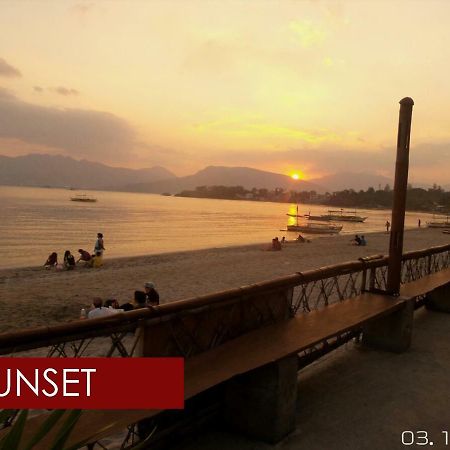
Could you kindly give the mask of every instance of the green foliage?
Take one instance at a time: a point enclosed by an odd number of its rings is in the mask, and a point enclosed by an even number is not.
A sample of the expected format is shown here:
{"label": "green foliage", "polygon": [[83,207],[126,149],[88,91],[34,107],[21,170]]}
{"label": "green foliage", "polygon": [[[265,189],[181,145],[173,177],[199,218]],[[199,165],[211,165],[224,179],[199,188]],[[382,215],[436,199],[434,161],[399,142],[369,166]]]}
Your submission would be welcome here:
{"label": "green foliage", "polygon": [[[0,450],[17,450],[20,448],[24,450],[30,450],[38,444],[51,432],[55,432],[55,437],[47,449],[51,450],[59,450],[64,449],[65,444],[82,413],[82,410],[73,410],[65,414],[66,410],[55,410],[54,409],[26,443],[22,442],[28,415],[28,410],[21,410],[18,414],[14,422],[0,441]],[[0,423],[5,423],[14,414],[14,410],[2,410],[0,413]],[[74,450],[81,447],[92,439],[86,439],[70,447],[70,450]],[[64,415],[65,417],[61,424],[60,420]]]}
{"label": "green foliage", "polygon": [[[392,207],[394,193],[390,186],[387,185],[377,190],[370,186],[366,191],[361,190],[357,192],[351,189],[318,195],[316,191],[294,191],[286,192],[281,187],[273,190],[255,188],[248,190],[240,186],[200,186],[192,191],[184,191],[176,195],[183,197],[206,198],[238,200],[268,201],[279,202],[319,204],[351,208],[381,208],[388,209]],[[429,211],[442,210],[450,211],[450,192],[446,192],[436,185],[429,189],[413,188],[409,186],[407,193],[406,209],[411,210]]]}

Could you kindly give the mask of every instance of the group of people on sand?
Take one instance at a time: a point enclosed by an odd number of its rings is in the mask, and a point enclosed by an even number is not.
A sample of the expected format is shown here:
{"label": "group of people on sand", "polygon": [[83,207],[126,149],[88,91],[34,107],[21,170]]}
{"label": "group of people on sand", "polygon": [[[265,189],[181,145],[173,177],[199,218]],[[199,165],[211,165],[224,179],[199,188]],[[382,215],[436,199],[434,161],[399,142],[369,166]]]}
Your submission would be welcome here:
{"label": "group of people on sand", "polygon": [[362,246],[366,246],[367,244],[367,242],[363,234],[360,236],[356,234],[354,238],[351,241],[353,245]]}
{"label": "group of people on sand", "polygon": [[278,237],[273,238],[272,241],[272,245],[265,249],[268,251],[281,251],[284,244],[291,242],[303,243],[310,242],[310,240],[306,239],[300,234],[299,234],[297,238],[295,240],[291,241],[287,241],[285,237],[283,236],[281,240],[281,242]]}
{"label": "group of people on sand", "polygon": [[110,298],[105,301],[98,297],[94,298],[91,308],[88,313],[83,309],[81,313],[81,319],[87,318],[86,317],[90,319],[104,317],[121,312],[123,312],[145,308],[157,307],[160,303],[159,293],[157,291],[153,282],[146,282],[144,285],[144,290],[136,290],[134,293],[134,297],[132,301],[124,303],[120,305],[117,299]]}
{"label": "group of people on sand", "polygon": [[54,268],[58,270],[73,270],[78,265],[82,265],[85,267],[91,267],[98,268],[103,265],[103,253],[105,249],[104,245],[103,234],[98,232],[93,252],[92,254],[82,248],[78,249],[79,256],[76,261],[73,254],[68,250],[65,251],[63,261],[62,263],[58,263],[58,255],[56,252],[52,252],[48,257],[44,265],[45,269],[50,269]]}

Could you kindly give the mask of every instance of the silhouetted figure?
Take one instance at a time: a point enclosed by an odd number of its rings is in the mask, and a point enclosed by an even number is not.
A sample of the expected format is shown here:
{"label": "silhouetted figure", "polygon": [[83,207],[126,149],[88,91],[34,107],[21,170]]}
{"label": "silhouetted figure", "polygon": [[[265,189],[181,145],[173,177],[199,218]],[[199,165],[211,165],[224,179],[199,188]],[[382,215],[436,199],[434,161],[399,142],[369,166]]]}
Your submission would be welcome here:
{"label": "silhouetted figure", "polygon": [[57,261],[57,254],[56,252],[52,252],[48,257],[44,265],[45,268],[48,269],[53,268],[51,267],[56,267],[58,262]]}
{"label": "silhouetted figure", "polygon": [[145,292],[147,304],[151,306],[158,306],[160,301],[159,298],[159,293],[156,291],[155,286],[153,282],[146,282],[144,285]]}
{"label": "silhouetted figure", "polygon": [[391,225],[389,221],[386,221],[386,225],[385,223],[386,228],[386,232],[389,233],[390,227]]}
{"label": "silhouetted figure", "polygon": [[94,254],[100,253],[100,256],[102,256],[105,249],[104,244],[103,238],[103,234],[102,233],[98,233],[97,235],[97,239],[94,248]]}
{"label": "silhouetted figure", "polygon": [[74,257],[69,250],[66,250],[64,256],[64,260],[63,264],[65,269],[68,270],[73,270],[75,267],[75,259]]}

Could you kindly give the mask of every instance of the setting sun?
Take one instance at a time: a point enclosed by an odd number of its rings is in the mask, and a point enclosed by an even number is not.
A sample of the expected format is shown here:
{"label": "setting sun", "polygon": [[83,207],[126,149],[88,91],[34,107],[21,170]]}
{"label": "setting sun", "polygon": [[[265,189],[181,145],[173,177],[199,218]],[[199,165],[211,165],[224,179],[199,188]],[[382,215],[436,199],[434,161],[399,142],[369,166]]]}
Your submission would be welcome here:
{"label": "setting sun", "polygon": [[300,178],[299,174],[295,173],[290,176],[295,180],[299,180]]}

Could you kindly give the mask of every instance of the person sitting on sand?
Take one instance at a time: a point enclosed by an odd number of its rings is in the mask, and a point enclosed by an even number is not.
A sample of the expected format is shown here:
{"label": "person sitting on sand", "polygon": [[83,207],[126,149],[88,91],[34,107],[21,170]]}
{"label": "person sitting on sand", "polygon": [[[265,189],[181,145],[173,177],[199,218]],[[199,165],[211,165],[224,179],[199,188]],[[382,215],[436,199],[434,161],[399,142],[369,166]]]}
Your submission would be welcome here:
{"label": "person sitting on sand", "polygon": [[57,266],[58,262],[57,261],[57,254],[56,252],[52,252],[48,257],[44,265],[45,268],[48,269],[52,268]]}
{"label": "person sitting on sand", "polygon": [[80,255],[79,259],[76,261],[77,263],[81,262],[85,264],[90,263],[92,258],[90,254],[90,253],[85,250],[81,249],[79,249],[78,252]]}
{"label": "person sitting on sand", "polygon": [[75,259],[74,257],[69,250],[66,250],[64,255],[64,259],[63,266],[64,264],[64,269],[69,270],[73,270],[75,267]]}
{"label": "person sitting on sand", "polygon": [[110,309],[103,306],[103,301],[101,298],[97,297],[93,299],[93,308],[89,311],[88,315],[88,319],[98,318],[108,316],[114,313],[110,311]]}
{"label": "person sitting on sand", "polygon": [[351,241],[353,244],[354,245],[360,246],[361,244],[361,238],[356,234],[354,238]]}
{"label": "person sitting on sand", "polygon": [[93,268],[98,268],[102,267],[103,263],[103,259],[102,254],[101,252],[96,252],[96,254],[91,257],[92,265]]}
{"label": "person sitting on sand", "polygon": [[296,240],[299,242],[303,243],[307,241],[306,240],[301,234],[299,234]]}
{"label": "person sitting on sand", "polygon": [[286,239],[285,236],[283,236],[281,242],[282,245],[286,243]]}
{"label": "person sitting on sand", "polygon": [[147,302],[146,293],[142,291],[135,291],[134,294],[134,309],[138,309],[145,308],[147,307],[146,300]]}
{"label": "person sitting on sand", "polygon": [[360,238],[360,245],[362,246],[366,246],[367,243],[363,234]]}
{"label": "person sitting on sand", "polygon": [[112,314],[113,313],[124,312],[124,310],[120,308],[118,301],[115,299],[107,299],[104,304],[104,307],[108,308]]}
{"label": "person sitting on sand", "polygon": [[159,293],[156,291],[155,286],[153,282],[146,282],[144,285],[145,292],[147,304],[151,306],[158,306],[159,304]]}

